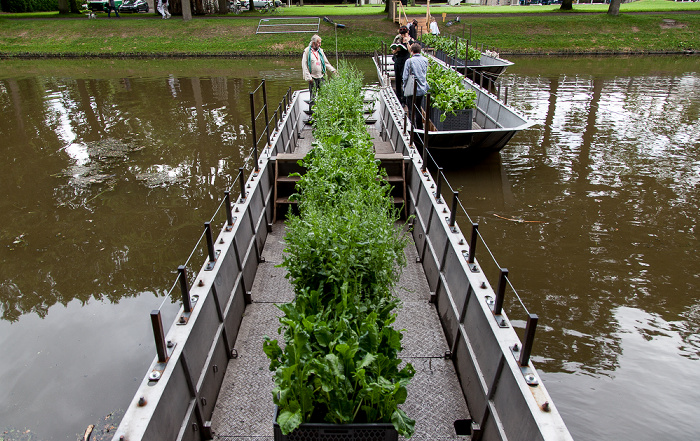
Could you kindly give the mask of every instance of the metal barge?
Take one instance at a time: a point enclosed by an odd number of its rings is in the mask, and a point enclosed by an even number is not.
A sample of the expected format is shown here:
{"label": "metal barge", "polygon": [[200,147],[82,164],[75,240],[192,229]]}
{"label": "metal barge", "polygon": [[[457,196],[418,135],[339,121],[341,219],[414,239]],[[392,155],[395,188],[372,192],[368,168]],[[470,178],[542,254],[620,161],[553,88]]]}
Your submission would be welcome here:
{"label": "metal barge", "polygon": [[[191,286],[183,265],[173,287],[180,286],[183,305],[166,335],[158,309],[151,312],[157,354],[116,431],[114,440],[276,439],[273,434],[272,376],[262,347],[263,335],[275,336],[278,327],[276,303],[292,301],[293,292],[280,263],[284,245],[284,222],[279,220],[283,209],[290,206],[283,187],[294,184],[293,167],[311,146],[312,134],[306,116],[308,91],[288,92],[270,121],[265,113],[267,139],[258,157],[258,139],[253,119],[253,169],[245,180],[241,171],[213,218],[222,226],[214,240],[210,221],[205,223],[206,257]],[[417,371],[402,409],[416,421],[415,440],[451,440],[570,441],[570,434],[529,358],[538,316],[528,313],[525,341],[521,342],[502,306],[509,282],[507,270],[501,270],[495,292],[475,254],[486,246],[476,224],[469,224],[470,234],[465,236],[456,222],[456,215],[464,216],[457,193],[450,194],[451,204],[442,198],[441,186],[445,183],[443,173],[432,174],[428,156],[421,156],[404,128],[402,112],[393,105],[393,90],[384,87],[367,92],[373,101],[368,129],[374,138],[376,154],[394,187],[395,202],[405,205],[412,241],[405,251],[409,263],[401,277],[399,295],[404,303],[395,325],[405,329],[401,358],[414,364]],[[353,440],[353,432],[341,428],[318,434],[320,439]],[[240,194],[232,203],[230,194],[240,183]],[[257,114],[251,93],[252,115]]]}
{"label": "metal barge", "polygon": [[[417,138],[415,142],[420,148],[425,143],[435,154],[444,156],[448,154],[466,157],[483,157],[500,151],[517,132],[527,129],[534,124],[487,90],[468,78],[463,78],[464,86],[475,91],[477,96],[471,128],[454,130],[437,130],[434,126],[424,125],[428,128],[427,139],[423,129],[414,128]],[[393,62],[390,56],[376,52],[373,57],[380,85],[384,87],[391,87],[394,82]],[[402,109],[398,99],[395,95],[391,97],[386,97],[387,103],[393,108]],[[429,54],[422,54],[447,69],[452,68],[445,62]]]}

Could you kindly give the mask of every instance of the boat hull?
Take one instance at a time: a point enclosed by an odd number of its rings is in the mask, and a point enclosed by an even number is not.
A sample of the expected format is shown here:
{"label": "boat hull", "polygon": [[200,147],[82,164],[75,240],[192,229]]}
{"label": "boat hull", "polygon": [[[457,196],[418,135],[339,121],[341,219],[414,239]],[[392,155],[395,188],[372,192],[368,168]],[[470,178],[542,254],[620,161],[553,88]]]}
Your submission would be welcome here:
{"label": "boat hull", "polygon": [[[407,133],[413,129],[414,143],[422,148],[425,143],[431,150],[440,150],[453,151],[460,156],[485,156],[496,153],[505,147],[512,137],[520,131],[530,127],[534,124],[495,96],[469,79],[464,78],[464,86],[475,91],[477,107],[474,111],[474,120],[471,130],[459,130],[441,131],[428,129],[427,135],[423,129],[411,128],[410,122],[404,121],[401,125],[402,131],[405,124]],[[381,55],[375,55],[374,60],[378,75],[380,86],[389,88],[392,82],[391,63],[388,58]],[[383,103],[395,113],[406,113],[395,95],[382,96]],[[447,64],[429,55],[427,57],[449,69]],[[382,122],[386,125],[394,124],[392,119],[384,117]]]}

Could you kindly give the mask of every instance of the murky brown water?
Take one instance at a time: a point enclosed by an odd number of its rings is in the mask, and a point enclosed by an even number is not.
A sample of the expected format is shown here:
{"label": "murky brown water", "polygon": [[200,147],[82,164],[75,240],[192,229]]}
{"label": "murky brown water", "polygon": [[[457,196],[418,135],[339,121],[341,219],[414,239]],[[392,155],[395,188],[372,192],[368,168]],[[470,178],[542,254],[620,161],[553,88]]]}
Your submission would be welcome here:
{"label": "murky brown water", "polygon": [[[103,429],[105,417],[126,407],[154,355],[148,312],[158,307],[174,281],[173,271],[182,264],[251,150],[249,92],[265,77],[270,101],[276,104],[288,87],[304,87],[297,59],[282,60],[4,61],[0,62],[0,251],[0,428],[30,430],[36,439],[74,439],[91,423]],[[699,404],[700,308],[697,215],[700,202],[700,100],[697,58],[651,58],[619,59],[517,59],[505,79],[510,85],[509,102],[539,124],[515,137],[499,156],[449,175],[490,246],[532,312],[541,316],[534,359],[576,440],[696,438],[700,431],[695,412]],[[166,301],[164,323],[170,323],[179,305]],[[374,70],[368,60],[356,61],[371,82]]]}

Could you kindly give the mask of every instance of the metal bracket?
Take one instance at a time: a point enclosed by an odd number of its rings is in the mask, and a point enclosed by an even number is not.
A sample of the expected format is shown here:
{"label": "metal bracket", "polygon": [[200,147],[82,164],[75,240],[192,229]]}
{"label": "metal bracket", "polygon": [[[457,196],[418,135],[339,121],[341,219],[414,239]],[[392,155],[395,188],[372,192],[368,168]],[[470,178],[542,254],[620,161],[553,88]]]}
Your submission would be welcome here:
{"label": "metal bracket", "polygon": [[226,225],[224,231],[229,232],[231,232],[237,220],[237,217],[234,216],[232,219],[232,224],[230,225]]}
{"label": "metal bracket", "polygon": [[501,315],[494,315],[495,318],[497,323],[500,328],[509,328],[509,325],[505,318]]}
{"label": "metal bracket", "polygon": [[204,268],[204,271],[209,271],[213,270],[219,257],[221,253],[221,251],[216,249],[215,254],[215,259],[212,261],[208,261]]}
{"label": "metal bracket", "polygon": [[149,374],[149,385],[151,381],[155,384],[161,377],[174,350],[177,344],[172,342],[173,341],[168,341],[166,348],[167,357],[165,362],[157,362],[153,369]]}
{"label": "metal bracket", "polygon": [[187,324],[191,316],[195,306],[199,298],[199,295],[193,295],[190,299],[192,312],[183,312],[176,323],[176,325],[180,326],[185,325]]}

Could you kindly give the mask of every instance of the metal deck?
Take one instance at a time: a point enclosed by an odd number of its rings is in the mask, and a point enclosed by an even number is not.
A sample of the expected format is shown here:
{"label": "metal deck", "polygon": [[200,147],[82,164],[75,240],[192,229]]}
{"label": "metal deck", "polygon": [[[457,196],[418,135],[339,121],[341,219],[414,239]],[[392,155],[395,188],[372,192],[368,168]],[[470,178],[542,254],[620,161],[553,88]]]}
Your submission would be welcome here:
{"label": "metal deck", "polygon": [[[289,302],[294,296],[291,285],[285,277],[286,269],[277,266],[282,262],[283,241],[285,232],[284,223],[280,222],[274,224],[263,249],[264,263],[260,264],[253,284],[252,303],[247,306],[234,347],[238,357],[230,359],[212,419],[212,426],[216,440],[273,439],[272,426],[274,407],[271,391],[273,386],[272,374],[268,369],[269,361],[262,349],[263,337],[282,338],[277,334],[280,312],[274,304]],[[408,388],[408,400],[401,407],[410,417],[416,419],[416,432],[411,440],[465,440],[463,436],[457,436],[454,427],[454,420],[470,418],[452,361],[443,357],[449,349],[435,308],[429,301],[430,291],[421,264],[416,262],[418,255],[412,240],[405,249],[407,265],[402,274],[396,292],[403,302],[402,308],[398,310],[395,327],[404,329],[403,349],[399,356],[406,362],[412,363],[417,372]]]}
{"label": "metal deck", "polygon": [[[273,439],[272,421],[274,410],[272,398],[273,377],[268,368],[270,362],[262,350],[264,335],[282,340],[278,332],[280,311],[274,304],[293,301],[293,288],[285,277],[286,269],[277,266],[282,263],[285,231],[284,223],[276,222],[268,235],[262,254],[266,260],[258,266],[251,294],[252,302],[246,308],[234,347],[238,357],[230,359],[212,418],[212,426],[215,440]],[[402,306],[397,312],[396,328],[404,330],[403,349],[400,354],[402,360],[413,364],[417,372],[408,388],[408,399],[401,407],[408,416],[416,420],[416,431],[411,440],[464,440],[468,438],[456,435],[454,421],[470,418],[453,363],[444,356],[449,349],[435,306],[430,303],[430,289],[421,264],[417,262],[418,254],[414,243],[411,239],[405,250],[407,264],[402,273],[395,293],[402,301]],[[393,152],[390,143],[381,141],[376,127],[367,126],[375,141],[376,153]],[[296,150],[310,149],[312,136],[308,125],[302,132],[303,137]]]}

